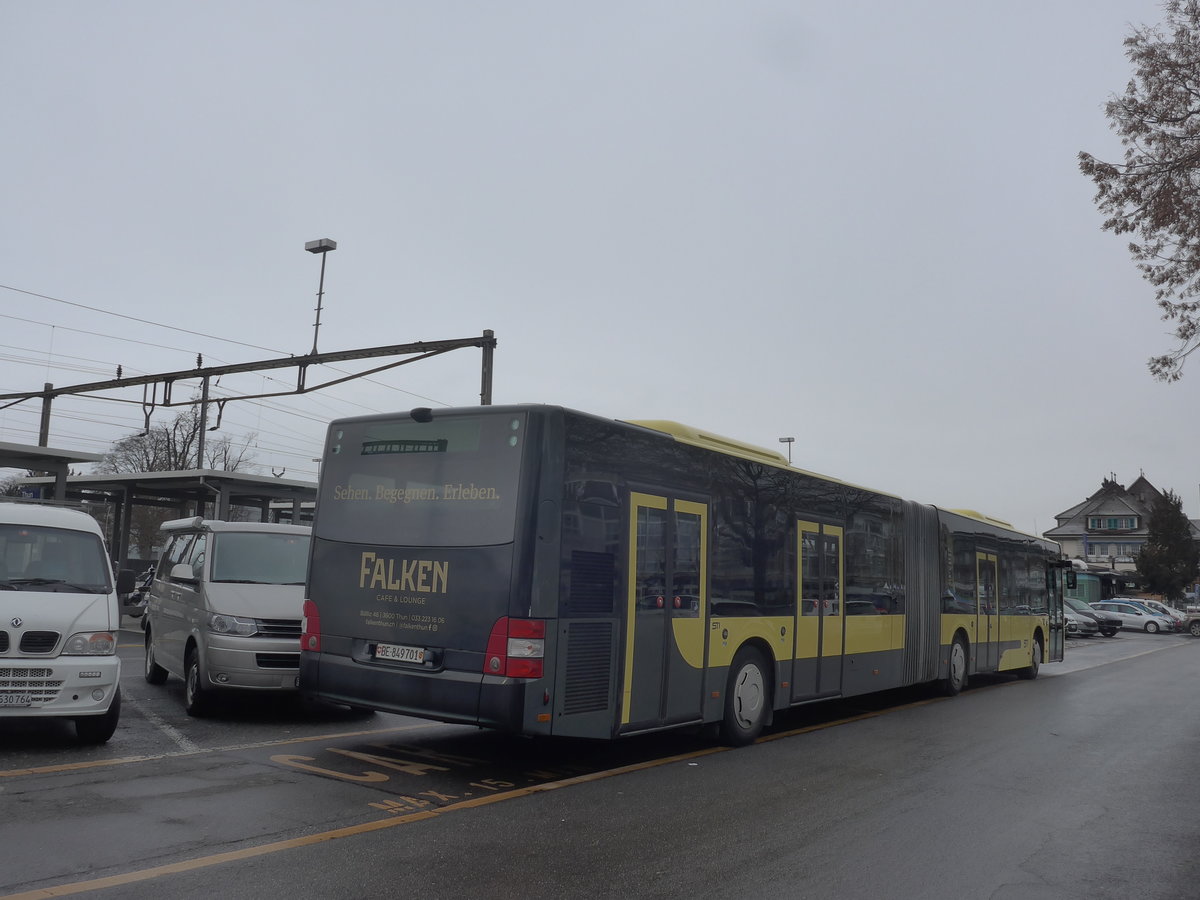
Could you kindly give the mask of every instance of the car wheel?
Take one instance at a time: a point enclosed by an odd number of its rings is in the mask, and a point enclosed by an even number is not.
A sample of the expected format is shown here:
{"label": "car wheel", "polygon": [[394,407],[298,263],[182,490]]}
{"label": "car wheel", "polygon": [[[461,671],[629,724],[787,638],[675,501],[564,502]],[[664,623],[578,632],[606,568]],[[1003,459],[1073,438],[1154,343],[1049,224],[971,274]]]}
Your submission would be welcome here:
{"label": "car wheel", "polygon": [[144,674],[145,680],[152,685],[161,685],[168,679],[168,672],[156,663],[152,633],[148,628],[145,633]]}
{"label": "car wheel", "polygon": [[185,688],[184,697],[185,709],[189,716],[201,717],[207,714],[210,705],[209,700],[209,693],[203,683],[203,675],[200,668],[198,651],[193,646],[188,652],[185,664]]}
{"label": "car wheel", "polygon": [[1200,637],[1200,620],[1193,620],[1189,626],[1189,631],[1191,635],[1196,637]]}
{"label": "car wheel", "polygon": [[766,722],[770,703],[769,670],[762,653],[754,647],[744,647],[737,653],[731,666],[726,689],[724,715],[720,728],[722,740],[732,746],[742,746],[752,743],[761,732]]}
{"label": "car wheel", "polygon": [[1158,624],[1152,621],[1148,621],[1144,627],[1146,632],[1152,634],[1156,633],[1160,630]]}
{"label": "car wheel", "polygon": [[1043,656],[1042,646],[1040,640],[1034,640],[1031,652],[1031,663],[1028,667],[1018,670],[1018,676],[1024,679],[1032,680],[1038,677]]}
{"label": "car wheel", "polygon": [[101,715],[95,716],[78,717],[74,720],[77,739],[81,744],[98,745],[107,742],[115,732],[119,720],[121,707],[121,696],[119,686],[115,692],[107,712]]}
{"label": "car wheel", "polygon": [[1114,628],[1106,628],[1101,630],[1101,634],[1106,637],[1113,637],[1117,635],[1118,629]]}
{"label": "car wheel", "polygon": [[967,664],[968,658],[965,639],[960,635],[956,635],[951,646],[947,675],[942,684],[943,693],[949,696],[956,696],[967,686],[968,680]]}

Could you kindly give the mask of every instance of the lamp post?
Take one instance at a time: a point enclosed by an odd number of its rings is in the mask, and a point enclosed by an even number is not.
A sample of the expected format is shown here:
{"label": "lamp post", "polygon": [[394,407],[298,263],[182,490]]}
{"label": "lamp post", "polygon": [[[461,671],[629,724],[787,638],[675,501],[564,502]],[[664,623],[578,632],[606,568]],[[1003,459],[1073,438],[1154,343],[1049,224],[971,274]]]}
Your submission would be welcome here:
{"label": "lamp post", "polygon": [[777,440],[787,445],[787,452],[789,465],[792,463],[792,445],[796,438],[788,436],[790,437],[781,437]]}
{"label": "lamp post", "polygon": [[323,285],[325,270],[326,256],[329,251],[335,250],[337,246],[336,241],[329,239],[320,239],[306,242],[305,250],[312,253],[321,255],[321,267],[318,297],[318,304],[316,308],[316,318],[314,326],[314,341],[311,354],[317,355],[317,345],[323,296]]}

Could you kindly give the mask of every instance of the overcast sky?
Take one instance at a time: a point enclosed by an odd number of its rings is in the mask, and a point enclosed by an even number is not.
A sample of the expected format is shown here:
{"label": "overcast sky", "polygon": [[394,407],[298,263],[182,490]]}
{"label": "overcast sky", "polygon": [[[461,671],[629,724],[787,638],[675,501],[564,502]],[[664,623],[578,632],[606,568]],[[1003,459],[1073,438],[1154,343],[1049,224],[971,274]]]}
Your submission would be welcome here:
{"label": "overcast sky", "polygon": [[[312,349],[320,259],[303,251],[306,241],[332,237],[317,348],[324,352],[496,333],[494,401],[557,403],[618,419],[670,419],[784,452],[788,435],[796,465],[923,502],[982,511],[1039,534],[1113,473],[1126,486],[1140,475],[1181,495],[1188,515],[1200,517],[1200,363],[1174,386],[1153,381],[1145,360],[1175,346],[1121,239],[1103,231],[1076,153],[1121,158],[1102,106],[1132,75],[1121,44],[1133,24],[1163,21],[1153,0],[814,2],[771,0],[648,2],[216,2],[0,0],[3,188],[0,201],[0,393],[158,372],[306,354]],[[469,348],[316,394],[227,404],[220,434],[252,440],[260,472],[314,480],[326,422],[341,415],[479,402],[481,353]],[[142,425],[141,405],[67,396],[55,402],[50,446],[101,453]],[[34,400],[0,411],[0,441],[36,444],[40,403]],[[223,379],[213,396],[294,388],[295,370]],[[367,366],[347,364],[308,376],[309,385]],[[140,388],[111,395],[140,402]]]}

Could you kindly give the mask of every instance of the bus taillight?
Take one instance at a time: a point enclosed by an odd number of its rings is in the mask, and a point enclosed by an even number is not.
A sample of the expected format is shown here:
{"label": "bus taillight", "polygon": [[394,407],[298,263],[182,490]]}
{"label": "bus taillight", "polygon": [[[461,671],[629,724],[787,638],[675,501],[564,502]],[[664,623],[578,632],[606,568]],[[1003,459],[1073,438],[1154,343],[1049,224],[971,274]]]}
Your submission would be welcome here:
{"label": "bus taillight", "polygon": [[302,611],[302,626],[301,649],[316,652],[321,651],[321,637],[320,618],[318,608],[312,600],[306,599],[303,604]]}
{"label": "bus taillight", "polygon": [[503,617],[495,623],[489,637],[484,665],[484,673],[517,678],[540,678],[543,674],[543,662],[545,647],[545,620],[514,619]]}

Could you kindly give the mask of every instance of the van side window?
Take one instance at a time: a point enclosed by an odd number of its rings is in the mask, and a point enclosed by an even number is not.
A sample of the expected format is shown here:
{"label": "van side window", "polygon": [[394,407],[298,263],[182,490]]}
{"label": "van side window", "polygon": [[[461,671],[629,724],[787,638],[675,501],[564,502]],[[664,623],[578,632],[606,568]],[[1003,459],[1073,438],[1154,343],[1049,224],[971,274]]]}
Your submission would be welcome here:
{"label": "van side window", "polygon": [[161,559],[158,575],[159,578],[168,578],[173,566],[186,560],[194,535],[190,534],[173,535]]}
{"label": "van side window", "polygon": [[192,567],[194,577],[198,580],[202,579],[206,548],[206,535],[202,534],[196,536],[195,542],[190,549],[189,560]]}

